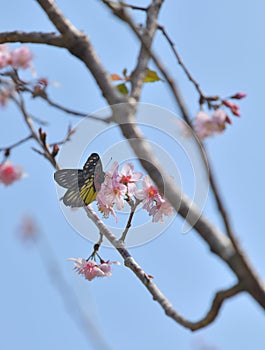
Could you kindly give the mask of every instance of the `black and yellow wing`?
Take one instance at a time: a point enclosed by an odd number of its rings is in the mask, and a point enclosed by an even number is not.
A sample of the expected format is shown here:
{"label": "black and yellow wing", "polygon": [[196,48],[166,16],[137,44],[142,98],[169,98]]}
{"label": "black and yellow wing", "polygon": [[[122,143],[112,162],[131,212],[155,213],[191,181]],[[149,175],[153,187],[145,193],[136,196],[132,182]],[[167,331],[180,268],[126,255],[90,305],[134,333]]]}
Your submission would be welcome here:
{"label": "black and yellow wing", "polygon": [[83,169],[65,169],[59,170],[55,172],[54,177],[55,181],[61,186],[68,189],[67,190],[63,197],[63,202],[66,206],[75,207],[81,207],[89,204],[95,200],[98,192],[99,191],[105,175],[102,168],[102,164],[99,155],[96,153],[92,153],[89,157],[84,165]]}

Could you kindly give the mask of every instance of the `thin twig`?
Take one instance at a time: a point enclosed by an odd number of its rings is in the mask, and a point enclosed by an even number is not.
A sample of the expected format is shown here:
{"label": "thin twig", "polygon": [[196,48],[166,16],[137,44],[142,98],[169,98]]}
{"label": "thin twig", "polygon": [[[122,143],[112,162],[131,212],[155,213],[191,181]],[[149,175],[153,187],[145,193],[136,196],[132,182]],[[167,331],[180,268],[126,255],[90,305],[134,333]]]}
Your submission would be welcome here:
{"label": "thin twig", "polygon": [[5,153],[8,149],[10,151],[14,148],[24,143],[33,138],[33,135],[31,134],[26,137],[6,147],[2,147],[1,146],[0,151],[5,151]]}
{"label": "thin twig", "polygon": [[133,10],[146,11],[144,12],[148,11],[148,7],[144,7],[128,4],[120,1],[119,4],[123,6],[124,7],[125,7],[129,8]]}
{"label": "thin twig", "polygon": [[41,94],[34,97],[39,97],[46,101],[49,105],[58,109],[72,116],[80,117],[98,121],[101,121],[105,123],[110,123],[112,120],[112,116],[106,117],[104,118],[93,115],[88,114],[83,112],[76,111],[72,109],[67,108],[61,105],[56,102],[52,101],[47,95],[48,94],[43,95]]}
{"label": "thin twig", "polygon": [[[37,132],[34,127],[34,125],[30,116],[27,112],[25,106],[24,100],[22,94],[18,92],[19,100],[14,97],[12,97],[12,99],[18,107],[20,111],[21,111],[25,121],[31,133],[32,137],[44,151],[42,154],[55,168],[57,168],[57,164],[54,158],[47,147],[43,143],[40,139]],[[40,153],[40,151],[37,152]]]}
{"label": "thin twig", "polygon": [[134,202],[131,198],[128,202],[129,206],[130,204],[131,209],[127,223],[125,228],[120,238],[121,243],[122,242],[125,242],[126,237],[129,230],[131,226],[133,217],[135,213],[135,211],[137,207],[140,203],[141,201],[136,198]]}
{"label": "thin twig", "polygon": [[200,100],[206,98],[205,95],[201,89],[199,84],[193,77],[184,63],[181,58],[175,47],[175,45],[174,43],[165,29],[165,27],[161,25],[158,25],[157,27],[163,34],[171,47],[174,54],[179,64],[183,69],[185,73],[188,78],[194,85],[200,96]]}
{"label": "thin twig", "polygon": [[[209,158],[207,155],[206,150],[204,145],[202,145],[204,153],[206,154],[208,160],[208,164],[209,180],[214,196],[218,209],[220,213],[225,226],[225,229],[235,249],[239,252],[239,248],[233,232],[231,226],[230,220],[228,216],[222,199],[213,174],[212,168],[209,164]],[[178,62],[183,69],[185,73],[188,78],[193,84],[198,92],[200,96],[200,104],[204,101],[209,99],[203,92],[199,84],[191,74],[181,58],[175,47],[175,45],[173,41],[170,37],[164,26],[158,24],[158,28],[163,34],[171,47],[174,54]]]}
{"label": "thin twig", "polygon": [[228,289],[219,291],[216,293],[209,310],[204,317],[200,320],[196,322],[194,322],[193,327],[190,329],[193,331],[203,328],[210,324],[215,320],[218,315],[223,303],[226,299],[230,298],[238,294],[239,293],[244,291],[244,288],[242,283],[238,283]]}

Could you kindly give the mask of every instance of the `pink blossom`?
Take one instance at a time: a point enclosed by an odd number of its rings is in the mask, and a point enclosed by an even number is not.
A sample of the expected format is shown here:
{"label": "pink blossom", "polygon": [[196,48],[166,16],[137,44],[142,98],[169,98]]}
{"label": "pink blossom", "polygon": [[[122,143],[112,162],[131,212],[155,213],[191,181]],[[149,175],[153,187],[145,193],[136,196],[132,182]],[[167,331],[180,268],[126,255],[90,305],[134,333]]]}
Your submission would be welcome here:
{"label": "pink blossom", "polygon": [[152,221],[154,222],[158,222],[163,223],[163,215],[168,216],[168,217],[172,215],[174,211],[174,210],[170,203],[167,201],[163,199],[162,202],[161,202],[156,205],[152,207],[149,214],[152,216],[153,216]]}
{"label": "pink blossom", "polygon": [[114,204],[111,202],[107,203],[110,198],[108,195],[106,199],[106,196],[102,187],[101,185],[101,189],[98,194],[96,198],[97,200],[98,210],[102,213],[104,218],[108,218],[111,213],[117,223],[117,217],[115,211],[113,207]]}
{"label": "pink blossom", "polygon": [[15,166],[9,161],[7,161],[1,164],[0,165],[0,183],[2,183],[7,186],[11,184],[15,181],[20,179],[20,178],[24,176],[23,172],[21,167],[17,166]]}
{"label": "pink blossom", "polygon": [[154,204],[154,202],[160,202],[162,199],[161,195],[160,195],[158,190],[153,184],[149,176],[146,175],[143,180],[143,189],[141,190],[136,191],[135,196],[137,199],[142,200],[143,209],[147,210],[149,213]]}
{"label": "pink blossom", "polygon": [[104,217],[108,217],[109,213],[112,213],[115,217],[113,206],[116,205],[117,209],[120,210],[124,207],[124,197],[127,192],[127,186],[120,183],[120,175],[118,171],[118,162],[114,162],[110,170],[106,173],[104,181],[97,196],[97,199],[99,210],[104,213]]}
{"label": "pink blossom", "polygon": [[131,163],[127,163],[122,167],[120,175],[121,176],[120,181],[120,183],[126,185],[127,187],[127,194],[130,196],[134,194],[136,190],[136,185],[135,183],[141,179],[142,175],[142,173],[138,172],[139,173],[134,173],[134,165]]}
{"label": "pink blossom", "polygon": [[90,281],[96,277],[109,277],[112,275],[111,270],[111,264],[120,264],[117,262],[112,262],[106,261],[108,262],[102,262],[102,263],[98,265],[94,260],[87,260],[83,258],[69,258],[68,260],[74,261],[74,268],[78,273],[79,274],[83,275],[86,279]]}
{"label": "pink blossom", "polygon": [[127,189],[126,185],[120,183],[120,175],[118,171],[118,162],[114,162],[113,166],[112,167],[109,172],[106,173],[104,184],[102,191],[104,192],[106,198],[106,202],[113,205],[116,205],[117,209],[120,210],[124,207],[124,197],[127,193]]}
{"label": "pink blossom", "polygon": [[7,89],[0,91],[0,104],[3,108],[4,107],[6,106],[8,101],[11,97],[13,93],[13,89],[9,88],[10,89]]}
{"label": "pink blossom", "polygon": [[195,116],[194,123],[194,129],[199,138],[203,139],[207,137],[211,136],[214,134],[219,134],[223,132],[226,126],[226,122],[228,122],[226,113],[223,109],[218,109],[214,111],[214,112],[211,116],[206,113],[207,112],[201,111]]}
{"label": "pink blossom", "polygon": [[11,58],[11,57],[8,45],[7,44],[4,44],[0,45],[0,69],[4,68],[5,67],[10,64]]}
{"label": "pink blossom", "polygon": [[152,220],[154,222],[158,222],[163,223],[163,215],[167,216],[171,216],[173,213],[173,208],[168,201],[165,200],[158,190],[153,184],[149,176],[145,176],[143,180],[143,189],[136,192],[135,195],[139,200],[142,200],[143,207],[149,214],[149,215],[153,217]]}
{"label": "pink blossom", "polygon": [[33,58],[33,56],[28,47],[26,46],[22,46],[19,48],[14,49],[11,53],[11,66],[12,64],[13,68],[19,69],[18,68],[26,69],[30,67],[31,66],[31,62]]}

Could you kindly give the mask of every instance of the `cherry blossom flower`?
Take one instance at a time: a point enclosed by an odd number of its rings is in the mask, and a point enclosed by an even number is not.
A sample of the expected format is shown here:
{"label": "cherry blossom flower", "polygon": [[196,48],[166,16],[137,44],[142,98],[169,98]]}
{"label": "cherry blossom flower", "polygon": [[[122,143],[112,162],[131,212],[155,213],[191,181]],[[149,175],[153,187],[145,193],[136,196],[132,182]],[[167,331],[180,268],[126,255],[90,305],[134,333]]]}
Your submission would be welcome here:
{"label": "cherry blossom flower", "polygon": [[[106,201],[104,190],[102,190],[102,186],[101,185],[101,189],[98,194],[96,199],[97,199],[98,210],[102,213],[104,218],[108,218],[111,213],[117,223],[117,217],[115,211],[113,207],[113,203],[107,203],[107,200]],[[109,197],[106,198],[108,199]]]}
{"label": "cherry blossom flower", "polygon": [[171,216],[174,210],[170,203],[160,194],[158,190],[153,184],[149,176],[145,176],[143,180],[143,189],[136,191],[135,196],[140,200],[142,200],[143,207],[149,214],[149,215],[153,217],[152,220],[154,222],[158,222],[163,223],[163,215],[167,216]]}
{"label": "cherry blossom flower", "polygon": [[114,217],[117,222],[117,217],[114,210],[114,206],[116,206],[117,210],[121,210],[124,206],[125,196],[133,195],[136,189],[136,182],[142,177],[142,173],[133,173],[134,167],[132,163],[126,163],[123,167],[120,173],[117,166],[119,166],[118,162],[114,162],[110,170],[106,173],[104,182],[101,186],[100,190],[97,196],[98,210],[102,212],[104,217],[108,219],[110,212]]}
{"label": "cherry blossom flower", "polygon": [[14,181],[18,180],[24,176],[26,176],[25,175],[22,170],[22,167],[18,166],[14,166],[10,161],[7,161],[1,164],[0,165],[0,183],[2,183],[7,186],[12,184]]}
{"label": "cherry blossom flower", "polygon": [[122,167],[120,175],[121,176],[120,183],[126,185],[127,187],[127,194],[130,196],[134,194],[136,190],[136,185],[135,183],[141,179],[142,175],[142,173],[138,172],[139,173],[134,173],[134,165],[131,163],[127,163]]}
{"label": "cherry blossom flower", "polygon": [[0,45],[0,69],[4,68],[5,67],[10,64],[11,58],[11,56],[8,45],[7,44],[4,44]]}
{"label": "cherry blossom flower", "polygon": [[143,209],[147,210],[149,213],[154,204],[154,202],[161,202],[162,198],[157,188],[153,186],[153,184],[149,176],[146,175],[143,180],[143,189],[136,191],[135,196],[137,199],[142,200]]}
{"label": "cherry blossom flower", "polygon": [[11,63],[12,67],[17,69],[19,68],[26,69],[30,67],[31,66],[31,62],[33,58],[33,56],[28,47],[26,46],[22,46],[19,48],[14,49],[11,53]]}
{"label": "cherry blossom flower", "polygon": [[120,175],[118,171],[118,162],[114,162],[110,170],[106,173],[104,182],[101,186],[100,190],[97,196],[97,199],[100,203],[102,208],[104,206],[109,209],[115,205],[119,211],[124,207],[124,197],[127,193],[127,189],[126,185],[120,183]]}
{"label": "cherry blossom flower", "polygon": [[101,186],[100,190],[97,196],[97,200],[98,210],[103,213],[103,218],[108,218],[111,213],[117,222],[117,217],[114,209],[114,205],[120,211],[124,206],[124,202],[134,195],[138,200],[142,201],[142,207],[152,216],[154,222],[163,222],[163,215],[169,216],[173,213],[173,209],[170,204],[166,201],[153,184],[149,176],[145,176],[142,182],[143,188],[138,191],[136,185],[142,177],[142,173],[138,172],[134,173],[134,167],[132,163],[128,163],[123,166],[120,172],[118,170],[118,164],[116,161],[110,170],[106,173],[104,182]]}
{"label": "cherry blossom flower", "polygon": [[162,202],[159,203],[151,208],[150,213],[151,216],[153,216],[152,221],[154,222],[158,222],[163,223],[163,215],[168,216],[168,217],[172,215],[174,211],[174,210],[170,203],[167,201],[163,199]]}
{"label": "cherry blossom flower", "polygon": [[222,109],[216,109],[212,115],[208,115],[205,111],[201,111],[195,116],[194,123],[194,129],[196,133],[199,137],[201,139],[211,136],[215,134],[219,134],[223,132],[226,126],[226,123],[229,122],[226,112]]}
{"label": "cherry blossom flower", "polygon": [[111,264],[121,264],[118,262],[102,262],[98,265],[94,260],[87,260],[83,258],[71,258],[67,259],[70,260],[74,262],[74,268],[78,273],[84,276],[84,278],[90,281],[97,277],[109,277],[112,275],[111,268]]}

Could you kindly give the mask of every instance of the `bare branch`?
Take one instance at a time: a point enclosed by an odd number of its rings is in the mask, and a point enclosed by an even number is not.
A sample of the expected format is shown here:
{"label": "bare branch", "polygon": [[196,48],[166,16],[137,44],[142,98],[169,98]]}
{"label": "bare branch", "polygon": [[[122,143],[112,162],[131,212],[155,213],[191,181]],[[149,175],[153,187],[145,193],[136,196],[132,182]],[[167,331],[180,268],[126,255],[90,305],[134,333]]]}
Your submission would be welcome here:
{"label": "bare branch", "polygon": [[237,284],[231,288],[218,292],[213,301],[210,309],[204,318],[197,322],[193,322],[186,319],[177,312],[169,301],[161,292],[156,285],[151,279],[137,263],[130,254],[121,240],[118,240],[99,218],[92,208],[89,206],[84,208],[88,217],[93,221],[100,231],[118,251],[123,258],[125,266],[131,269],[134,273],[141,281],[151,294],[156,302],[157,301],[164,310],[167,315],[181,325],[193,331],[205,327],[214,321],[224,301],[229,298],[244,290],[242,284]]}
{"label": "bare branch", "polygon": [[206,99],[206,98],[200,87],[199,83],[195,80],[185,65],[175,47],[175,45],[174,43],[165,29],[165,27],[161,25],[158,25],[158,28],[163,34],[171,47],[174,54],[179,64],[183,69],[188,78],[194,85],[200,96],[200,100],[202,99]]}
{"label": "bare branch", "polygon": [[6,147],[0,147],[0,151],[4,151],[6,156],[8,156],[11,150],[16,147],[24,143],[33,138],[32,134],[28,135],[27,137],[23,138],[20,140]]}
{"label": "bare branch", "polygon": [[113,85],[110,76],[105,69],[95,51],[88,37],[82,32],[72,25],[68,19],[66,19],[54,2],[50,0],[37,0],[37,1],[46,13],[55,26],[62,34],[65,40],[65,46],[69,51],[83,62],[91,72],[107,101],[111,105],[129,101],[126,97],[121,95]]}
{"label": "bare branch", "polygon": [[[61,13],[53,1],[49,0],[37,0],[66,41],[66,48],[74,55],[84,62],[91,72],[104,96],[112,107],[114,114],[114,120],[118,123],[127,123],[120,126],[124,135],[129,141],[133,150],[139,159],[148,159],[150,162],[142,161],[142,165],[148,172],[161,191],[165,187],[171,190],[167,192],[167,198],[178,212],[185,218],[189,210],[191,214],[190,218],[194,223],[199,217],[199,213],[195,207],[191,208],[191,204],[187,197],[180,193],[178,189],[172,186],[170,178],[163,170],[156,157],[152,155],[149,145],[142,135],[140,130],[133,124],[135,108],[133,99],[122,96],[118,92],[113,86],[109,75],[105,70],[89,40],[84,34],[76,29]],[[204,217],[201,216],[194,226],[200,235],[208,244],[211,250],[227,263],[237,276],[239,281],[243,283],[246,290],[256,299],[259,304],[265,308],[265,294],[264,285],[261,283],[251,267],[242,254],[238,254],[231,243],[230,239],[221,233]],[[152,58],[166,80],[170,87],[186,121],[190,126],[190,120],[176,85],[173,81],[168,73],[156,56],[151,51],[149,46],[142,38],[136,27],[129,17],[125,15],[123,19],[130,27],[143,44],[145,49]],[[113,243],[124,257],[126,260],[126,264],[130,264],[132,258],[127,255],[127,251],[123,251],[123,247],[117,246],[117,241],[115,237]],[[141,278],[144,284],[149,286],[151,282],[143,272]],[[118,103],[122,104],[123,102],[127,102],[127,106],[120,108],[114,105]],[[133,264],[133,268],[138,269],[137,265]],[[160,180],[162,175],[164,183]],[[176,314],[176,319],[180,316]],[[125,14],[124,8],[122,14]],[[165,300],[162,298],[161,303]]]}
{"label": "bare branch", "polygon": [[[230,240],[215,227],[203,216],[201,216],[196,207],[192,205],[188,197],[183,194],[174,186],[172,186],[171,179],[160,165],[157,158],[153,155],[150,145],[144,138],[139,128],[134,123],[120,124],[123,134],[128,140],[132,148],[139,159],[142,165],[156,184],[161,192],[166,188],[166,196],[175,209],[182,217],[187,218],[188,211],[190,215],[188,218],[201,237],[207,242],[212,252],[219,256],[225,262],[229,265],[232,270],[237,276],[239,280],[243,282],[249,292],[264,309],[265,307],[265,291],[264,284],[261,282],[251,266],[242,253],[238,254]],[[123,115],[127,115],[124,111]]]}
{"label": "bare branch", "polygon": [[64,47],[65,44],[62,36],[57,34],[53,32],[49,33],[37,32],[11,31],[13,32],[4,32],[0,33],[0,44],[11,42],[30,43],[42,44],[46,44],[59,47]]}
{"label": "bare branch", "polygon": [[25,122],[27,126],[31,133],[32,137],[44,151],[42,155],[44,155],[46,159],[48,159],[51,164],[56,168],[57,168],[57,164],[54,158],[47,147],[46,148],[44,144],[40,139],[37,132],[34,127],[32,120],[30,116],[27,112],[25,106],[24,100],[22,95],[20,92],[19,96],[19,100],[14,97],[12,97],[12,99],[22,113]]}
{"label": "bare branch", "polygon": [[123,6],[129,8],[133,10],[145,11],[145,13],[148,9],[148,7],[143,7],[130,4],[129,4],[122,2],[118,2]]}
{"label": "bare branch", "polygon": [[223,303],[226,299],[230,298],[243,291],[244,291],[243,285],[241,283],[237,283],[237,284],[228,289],[219,291],[216,294],[213,300],[210,308],[205,317],[198,321],[193,323],[191,330],[194,331],[205,327],[214,321],[218,315]]}
{"label": "bare branch", "polygon": [[132,83],[131,96],[137,100],[139,100],[142,86],[146,75],[146,71],[148,63],[150,59],[150,55],[148,49],[147,51],[145,47],[150,48],[152,44],[157,27],[157,18],[161,7],[164,0],[155,0],[157,1],[152,1],[151,5],[148,7],[147,14],[146,26],[143,30],[141,45],[141,48],[138,57],[136,66],[134,70],[131,75],[131,85]]}
{"label": "bare branch", "polygon": [[[265,289],[264,285],[256,274],[244,255],[240,250],[232,234],[232,241],[228,240],[215,228],[205,218],[201,216],[194,226],[202,238],[208,243],[211,250],[227,263],[238,277],[240,281],[244,281],[249,292],[264,309],[265,307]],[[128,123],[120,125],[123,134],[129,141],[133,150],[140,160],[143,166],[158,187],[162,193],[165,185],[168,188],[167,197],[177,212],[185,218],[189,210],[195,218],[194,223],[199,216],[196,208],[191,208],[191,204],[186,196],[180,194],[176,188],[173,189],[170,184],[170,180],[161,167],[157,159],[153,155],[150,157],[152,153],[151,149],[138,128],[133,124],[129,115],[132,111],[127,110],[119,113],[114,117],[117,123],[125,122],[127,118]],[[189,117],[177,87],[164,67],[157,57],[146,44],[130,17],[122,10],[114,11],[114,14],[128,24],[132,30],[142,43],[169,85],[178,104],[181,110],[184,120],[192,127]],[[149,158],[149,162],[142,161]],[[161,176],[165,182],[161,182]]]}
{"label": "bare branch", "polygon": [[174,81],[169,73],[157,56],[150,48],[143,38],[133,21],[124,10],[122,6],[117,10],[113,11],[114,15],[116,16],[126,23],[141,42],[144,47],[165,79],[167,84],[168,84],[182,114],[182,116],[186,123],[193,129],[188,112],[181,95],[178,87],[175,81]]}
{"label": "bare branch", "polygon": [[[44,100],[51,106],[58,109],[65,113],[69,114],[73,116],[91,119],[104,122],[106,123],[110,123],[112,120],[112,116],[104,118],[99,117],[82,112],[77,111],[72,109],[70,109],[61,105],[49,98],[47,94],[46,93],[44,94],[39,94],[34,96],[35,98],[39,97]],[[27,88],[26,91],[31,92],[33,95],[34,93],[35,92]]]}

